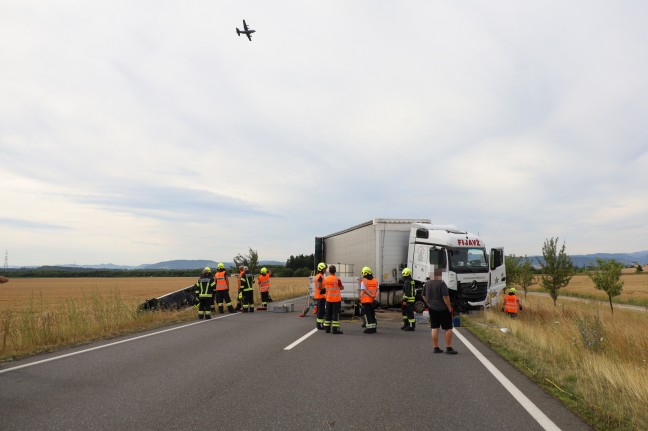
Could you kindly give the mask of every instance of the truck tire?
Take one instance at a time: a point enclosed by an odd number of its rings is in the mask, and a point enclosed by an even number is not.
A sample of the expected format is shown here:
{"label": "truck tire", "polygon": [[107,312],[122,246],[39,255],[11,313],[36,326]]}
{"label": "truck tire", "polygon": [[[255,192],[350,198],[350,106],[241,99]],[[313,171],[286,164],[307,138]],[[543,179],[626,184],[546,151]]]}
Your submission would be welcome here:
{"label": "truck tire", "polygon": [[426,305],[424,301],[419,299],[415,301],[414,304],[413,309],[414,307],[414,312],[419,314],[424,312]]}

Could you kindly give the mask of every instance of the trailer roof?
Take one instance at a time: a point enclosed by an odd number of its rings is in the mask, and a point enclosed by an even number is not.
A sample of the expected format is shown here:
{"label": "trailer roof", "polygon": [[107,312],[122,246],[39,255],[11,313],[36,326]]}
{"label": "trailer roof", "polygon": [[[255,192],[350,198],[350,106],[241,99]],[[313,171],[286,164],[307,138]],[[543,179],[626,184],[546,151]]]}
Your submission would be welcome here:
{"label": "trailer roof", "polygon": [[318,237],[324,239],[346,233],[360,228],[372,225],[383,224],[411,224],[418,223],[431,224],[431,219],[398,219],[380,218],[376,218],[357,225],[334,233],[320,237]]}

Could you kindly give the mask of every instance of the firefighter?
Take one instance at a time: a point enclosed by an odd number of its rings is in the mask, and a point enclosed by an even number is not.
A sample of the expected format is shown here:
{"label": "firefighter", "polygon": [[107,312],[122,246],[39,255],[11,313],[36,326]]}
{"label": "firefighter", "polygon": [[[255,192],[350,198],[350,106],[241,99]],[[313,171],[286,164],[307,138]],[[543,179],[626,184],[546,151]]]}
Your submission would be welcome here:
{"label": "firefighter", "polygon": [[242,303],[243,313],[251,312],[250,313],[254,312],[254,300],[253,291],[254,277],[250,272],[247,266],[240,266],[240,270],[238,282],[239,290],[239,299]]}
{"label": "firefighter", "polygon": [[214,304],[213,301],[213,297],[216,284],[210,268],[209,267],[205,267],[200,277],[195,284],[195,292],[198,299],[198,319],[211,319],[211,311]]}
{"label": "firefighter", "polygon": [[316,315],[316,326],[318,330],[323,330],[324,328],[326,304],[326,290],[324,286],[324,275],[326,271],[326,263],[320,262],[317,267],[318,271],[313,280],[313,287],[314,299],[316,303],[314,312]]}
{"label": "firefighter", "polygon": [[223,303],[226,305],[229,313],[234,313],[235,311],[232,305],[229,290],[229,283],[228,274],[223,263],[218,263],[217,268],[217,272],[215,273],[216,289],[216,303],[218,306],[218,312],[223,315],[224,311]]}
{"label": "firefighter", "polygon": [[324,323],[325,333],[331,333],[331,328],[333,328],[332,334],[344,334],[340,329],[339,317],[341,309],[341,292],[344,288],[340,279],[335,275],[336,271],[336,267],[332,264],[329,268],[329,275],[324,280],[326,307],[326,317]]}
{"label": "firefighter", "polygon": [[414,305],[416,292],[415,287],[415,282],[412,278],[412,274],[411,269],[407,268],[402,269],[403,281],[403,293],[402,312],[403,326],[399,329],[406,331],[415,331],[416,323],[414,312]]}
{"label": "firefighter", "polygon": [[269,300],[270,278],[272,271],[268,271],[264,266],[261,270],[261,275],[258,276],[259,291],[261,296],[261,305],[260,310],[267,310]]}
{"label": "firefighter", "polygon": [[504,298],[504,304],[501,310],[506,313],[511,317],[517,317],[518,311],[523,309],[516,295],[516,288],[510,288],[508,294]]}
{"label": "firefighter", "polygon": [[362,268],[362,275],[360,291],[360,300],[366,328],[362,333],[369,334],[377,333],[377,322],[376,320],[374,303],[376,302],[379,286],[378,281],[373,277],[371,269],[366,266]]}

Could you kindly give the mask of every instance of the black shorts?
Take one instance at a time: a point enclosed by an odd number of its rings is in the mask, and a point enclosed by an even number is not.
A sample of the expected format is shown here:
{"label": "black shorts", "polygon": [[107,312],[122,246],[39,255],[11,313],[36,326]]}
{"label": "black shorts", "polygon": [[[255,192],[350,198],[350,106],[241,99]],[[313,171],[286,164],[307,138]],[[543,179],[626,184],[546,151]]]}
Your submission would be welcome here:
{"label": "black shorts", "polygon": [[452,316],[449,310],[447,309],[443,311],[439,311],[429,310],[430,320],[430,326],[432,329],[436,329],[440,327],[445,330],[453,329],[452,320]]}

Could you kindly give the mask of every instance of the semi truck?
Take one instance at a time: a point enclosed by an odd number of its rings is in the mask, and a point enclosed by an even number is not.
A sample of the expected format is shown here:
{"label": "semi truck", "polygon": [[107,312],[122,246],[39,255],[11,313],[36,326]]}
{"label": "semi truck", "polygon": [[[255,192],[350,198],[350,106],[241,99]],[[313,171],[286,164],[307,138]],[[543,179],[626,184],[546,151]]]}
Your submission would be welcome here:
{"label": "semi truck", "polygon": [[[402,304],[403,288],[402,270],[406,267],[410,268],[416,285],[416,300],[414,306],[416,313],[422,313],[426,306],[422,296],[424,284],[436,267],[442,269],[442,278],[449,288],[451,301],[456,311],[463,312],[489,305],[496,300],[496,294],[506,286],[506,273],[503,247],[491,248],[489,253],[484,242],[479,236],[460,229],[453,225],[435,225],[428,219],[398,219],[376,218],[367,222],[327,235],[315,238],[315,264],[322,262],[336,266],[345,288],[342,292],[342,311],[357,311],[359,299],[359,283],[362,267],[369,266],[380,284],[378,302],[381,307],[398,307]],[[313,296],[312,276],[308,295]]]}

